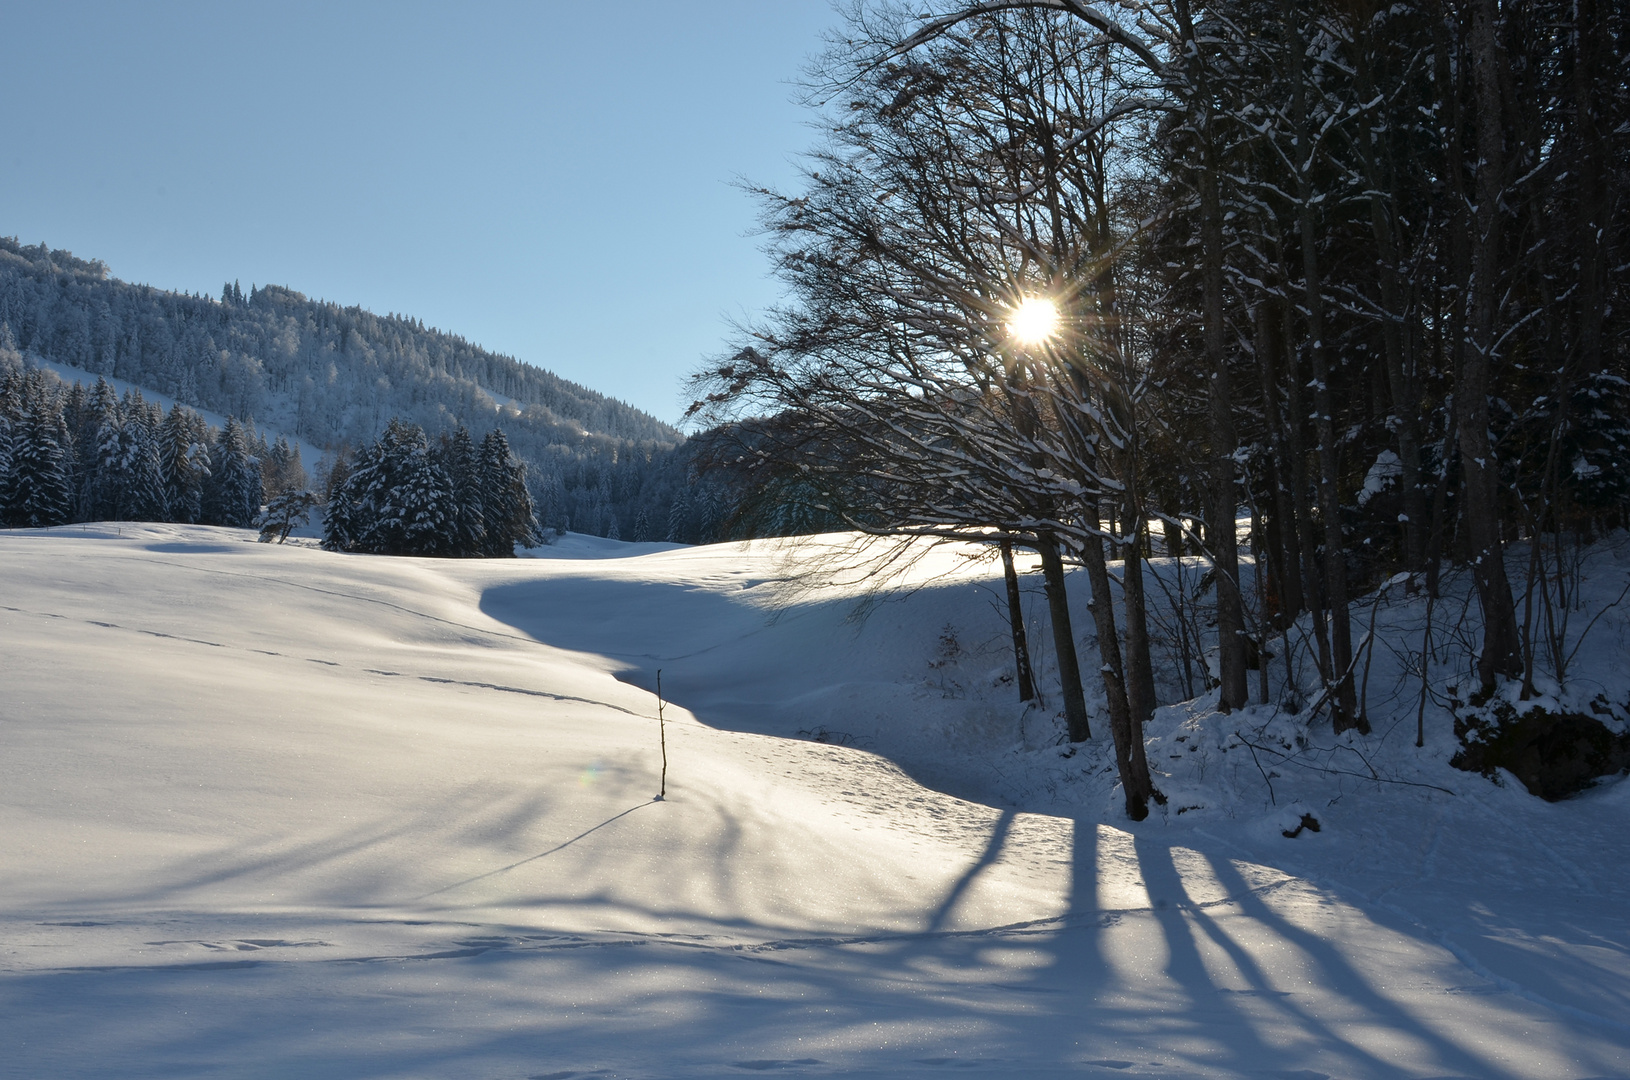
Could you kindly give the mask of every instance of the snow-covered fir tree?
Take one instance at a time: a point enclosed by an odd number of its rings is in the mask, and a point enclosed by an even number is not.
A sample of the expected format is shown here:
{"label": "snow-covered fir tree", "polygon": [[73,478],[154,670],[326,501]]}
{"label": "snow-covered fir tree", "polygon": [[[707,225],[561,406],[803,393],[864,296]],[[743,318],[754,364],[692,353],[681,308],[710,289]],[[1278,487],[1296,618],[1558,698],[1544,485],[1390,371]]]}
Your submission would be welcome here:
{"label": "snow-covered fir tree", "polygon": [[16,379],[15,413],[8,402],[6,423],[0,438],[0,520],[10,527],[41,527],[64,524],[70,519],[72,506],[68,462],[68,438],[54,394],[41,378]]}
{"label": "snow-covered fir tree", "polygon": [[119,475],[123,484],[114,501],[116,518],[127,520],[160,521],[169,519],[168,503],[162,467],[159,429],[162,425],[162,415],[157,408],[146,403],[137,389],[125,394],[119,410],[122,420],[118,430],[119,444]]}
{"label": "snow-covered fir tree", "polygon": [[160,466],[171,520],[183,523],[196,523],[201,521],[203,492],[211,471],[208,453],[207,425],[195,412],[178,403],[171,407],[159,430],[158,443]]}
{"label": "snow-covered fir tree", "polygon": [[449,544],[456,552],[476,552],[482,549],[485,539],[485,510],[480,456],[468,429],[460,424],[450,437],[445,437],[438,455],[449,480],[454,508],[449,534]]}
{"label": "snow-covered fir tree", "polygon": [[82,520],[110,520],[118,518],[125,484],[122,418],[117,397],[112,387],[100,377],[91,392],[84,423],[80,431],[78,459],[81,465],[79,514]]}
{"label": "snow-covered fir tree", "polygon": [[293,529],[309,523],[310,513],[317,501],[314,493],[305,489],[284,489],[271,497],[259,521],[261,543],[273,542],[284,543]]}
{"label": "snow-covered fir tree", "polygon": [[408,437],[391,448],[399,456],[394,471],[399,479],[391,494],[393,511],[397,512],[401,539],[398,553],[413,555],[456,554],[459,516],[450,478],[430,449],[422,429],[412,426]]}
{"label": "snow-covered fir tree", "polygon": [[260,510],[262,495],[259,462],[250,452],[250,436],[235,418],[229,418],[219,437],[219,443],[212,455],[213,469],[204,493],[204,519],[207,523],[249,528],[256,521]]}
{"label": "snow-covered fir tree", "polygon": [[486,536],[482,551],[493,558],[513,556],[515,545],[534,546],[542,540],[531,495],[527,487],[525,465],[514,456],[502,429],[495,429],[484,438],[481,449],[482,490],[486,511]]}
{"label": "snow-covered fir tree", "polygon": [[443,469],[431,457],[423,430],[394,417],[378,440],[358,454],[349,473],[330,497],[330,520],[325,531],[325,545],[332,549],[387,554],[427,555],[453,553],[450,535],[456,520],[450,483]]}
{"label": "snow-covered fir tree", "polygon": [[287,437],[280,434],[262,456],[262,483],[268,498],[286,491],[305,489],[309,482],[297,442],[291,444]]}

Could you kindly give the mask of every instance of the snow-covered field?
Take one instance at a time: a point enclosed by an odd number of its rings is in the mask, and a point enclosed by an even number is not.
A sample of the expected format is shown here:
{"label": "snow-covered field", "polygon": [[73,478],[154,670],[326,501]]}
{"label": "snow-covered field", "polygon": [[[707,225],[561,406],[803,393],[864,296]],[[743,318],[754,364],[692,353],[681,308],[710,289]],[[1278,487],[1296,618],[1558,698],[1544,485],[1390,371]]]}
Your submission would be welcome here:
{"label": "snow-covered field", "polygon": [[[997,570],[942,550],[901,573],[921,588],[852,618],[866,587],[840,568],[817,588],[810,570],[840,547],[622,545],[570,536],[538,558],[485,562],[373,558],[251,543],[252,533],[199,527],[111,525],[0,533],[0,1074],[7,1077],[698,1077],[759,1075],[1406,1078],[1580,1078],[1630,1075],[1630,785],[1615,781],[1556,805],[1451,769],[1447,715],[1431,706],[1427,748],[1413,749],[1414,697],[1383,654],[1369,691],[1378,734],[1347,742],[1261,709],[1220,717],[1200,702],[1161,710],[1149,735],[1169,805],[1138,825],[1120,815],[1103,739],[1078,752],[1057,745],[1055,721],[1014,701]],[[1615,701],[1630,699],[1623,618],[1597,625],[1579,662]],[[659,802],[658,671],[666,701],[667,797]],[[1614,595],[1630,560],[1608,558],[1596,572]],[[1307,812],[1322,829],[1283,836]]]}

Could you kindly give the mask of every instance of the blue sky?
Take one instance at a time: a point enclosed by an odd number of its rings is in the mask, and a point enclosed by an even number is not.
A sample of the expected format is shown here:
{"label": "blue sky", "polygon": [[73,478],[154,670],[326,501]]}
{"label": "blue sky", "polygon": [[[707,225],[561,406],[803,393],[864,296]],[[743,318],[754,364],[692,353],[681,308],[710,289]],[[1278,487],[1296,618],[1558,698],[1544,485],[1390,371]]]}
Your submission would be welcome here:
{"label": "blue sky", "polygon": [[106,261],[115,276],[164,288],[219,294],[223,281],[287,284],[312,296],[418,318],[676,420],[684,375],[726,342],[729,318],[750,317],[778,296],[754,232],[754,206],[732,181],[791,182],[791,160],[814,140],[793,85],[836,18],[826,0],[582,3],[4,3],[8,87],[0,121],[0,233]]}

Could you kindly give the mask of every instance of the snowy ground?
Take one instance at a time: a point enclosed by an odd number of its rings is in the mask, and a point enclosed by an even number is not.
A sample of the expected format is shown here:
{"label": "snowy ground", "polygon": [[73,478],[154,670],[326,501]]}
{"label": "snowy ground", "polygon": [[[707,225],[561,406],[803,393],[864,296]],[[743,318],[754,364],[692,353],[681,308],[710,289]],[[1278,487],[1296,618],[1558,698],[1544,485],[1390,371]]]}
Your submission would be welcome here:
{"label": "snowy ground", "polygon": [[[1556,805],[1448,768],[1447,714],[1428,707],[1428,747],[1415,751],[1407,653],[1379,655],[1369,691],[1377,735],[1348,742],[1264,708],[1222,717],[1199,701],[1162,710],[1149,733],[1168,807],[1139,825],[1123,819],[1102,741],[1072,754],[1048,713],[1015,704],[994,567],[942,551],[902,573],[921,588],[852,619],[865,588],[839,567],[813,588],[814,556],[769,545],[624,545],[571,536],[533,559],[484,562],[373,558],[257,544],[243,531],[122,524],[0,534],[0,1076],[469,1077],[937,1076],[1579,1078],[1630,1075],[1630,785],[1618,781]],[[1625,620],[1610,611],[1577,662],[1612,701],[1630,701]],[[668,798],[658,802],[656,671],[667,699]],[[1630,561],[1608,553],[1591,572],[1615,595]],[[1381,629],[1413,630],[1418,601],[1379,610]],[[1321,831],[1281,834],[1310,811]]]}

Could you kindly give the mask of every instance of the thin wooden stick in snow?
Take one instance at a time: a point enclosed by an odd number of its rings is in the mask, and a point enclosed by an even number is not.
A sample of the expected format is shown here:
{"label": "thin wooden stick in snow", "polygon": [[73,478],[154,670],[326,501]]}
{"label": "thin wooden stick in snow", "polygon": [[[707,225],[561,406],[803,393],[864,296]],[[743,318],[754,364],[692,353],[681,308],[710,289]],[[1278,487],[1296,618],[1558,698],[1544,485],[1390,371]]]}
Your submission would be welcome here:
{"label": "thin wooden stick in snow", "polygon": [[661,687],[661,669],[657,670],[656,676],[659,718],[659,739],[662,763],[659,794],[654,801],[661,801],[665,799],[667,761],[665,739],[665,723],[663,711],[663,699]]}

